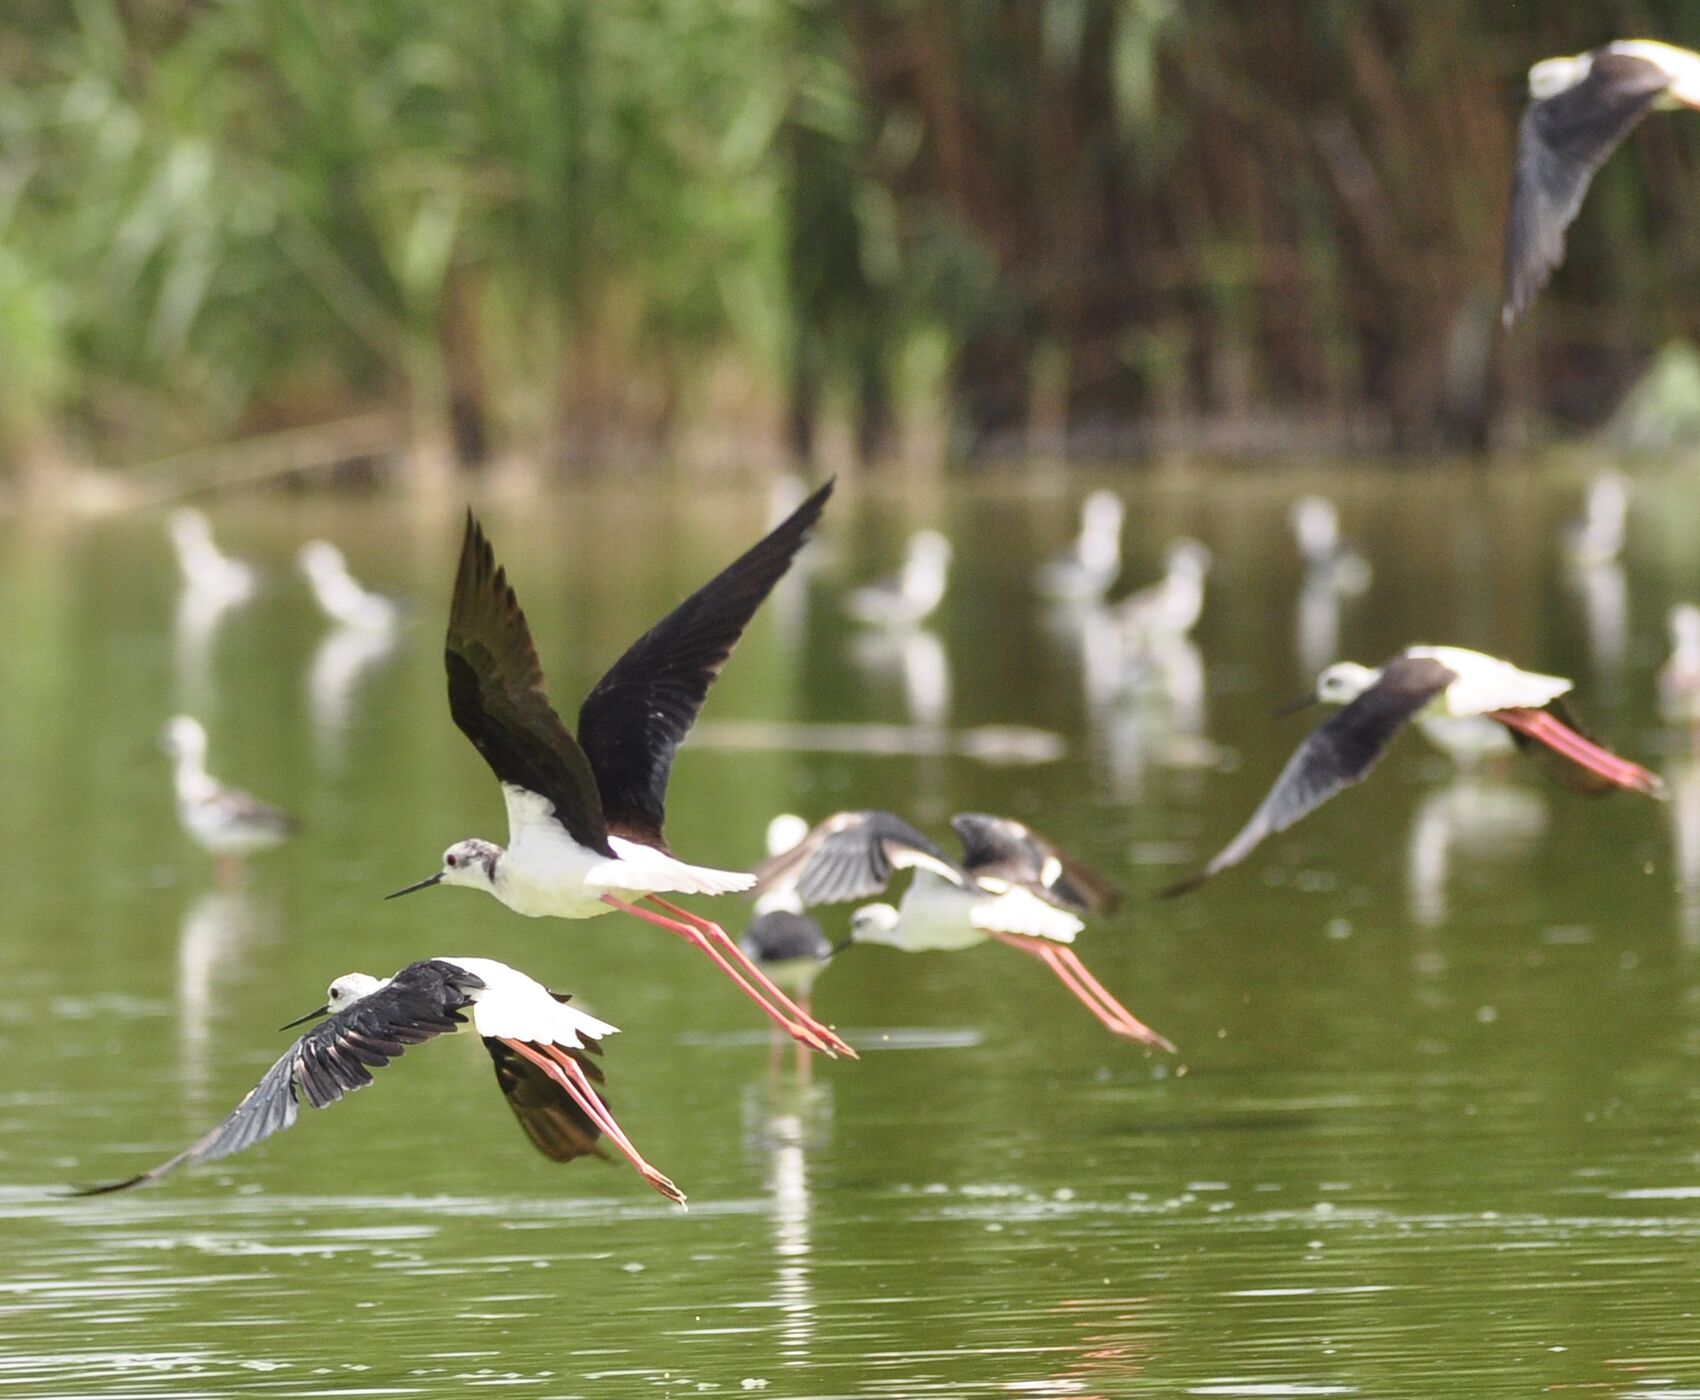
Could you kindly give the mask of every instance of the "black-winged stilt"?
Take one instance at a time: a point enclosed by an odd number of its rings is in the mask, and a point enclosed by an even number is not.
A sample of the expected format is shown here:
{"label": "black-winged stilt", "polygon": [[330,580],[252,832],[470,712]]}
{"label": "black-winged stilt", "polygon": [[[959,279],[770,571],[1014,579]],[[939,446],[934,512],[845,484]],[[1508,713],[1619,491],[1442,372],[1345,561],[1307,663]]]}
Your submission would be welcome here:
{"label": "black-winged stilt", "polygon": [[1199,872],[1162,890],[1167,897],[1195,889],[1216,873],[1242,862],[1267,836],[1287,829],[1335,794],[1367,776],[1398,732],[1414,718],[1484,716],[1508,728],[1517,742],[1551,777],[1576,790],[1591,793],[1622,787],[1656,796],[1663,786],[1656,775],[1592,742],[1554,711],[1573,683],[1567,679],[1524,671],[1503,660],[1464,648],[1413,646],[1376,669],[1349,662],[1336,663],[1320,675],[1315,694],[1305,699],[1344,706],[1300,744],[1264,801],[1236,837]]}
{"label": "black-winged stilt", "polygon": [[[478,523],[469,512],[450,616],[445,654],[451,715],[500,780],[508,817],[509,846],[469,838],[447,848],[440,871],[388,897],[443,884],[479,889],[527,917],[584,919],[619,909],[676,934],[703,950],[758,1005],[793,1036],[828,1054],[855,1054],[848,1045],[793,1004],[738,948],[721,927],[660,898],[661,893],[723,894],[750,888],[754,876],[690,865],[673,855],[663,837],[665,791],[674,756],[721,667],[756,609],[785,571],[823,509],[831,483],[812,494],[792,515],[643,635],[598,682],[581,706],[576,740],[551,706],[539,660],[523,612]],[[665,912],[641,907],[629,899],[647,900]]]}
{"label": "black-winged stilt", "polygon": [[202,511],[187,506],[172,511],[168,521],[168,528],[187,590],[210,607],[215,603],[227,605],[246,600],[254,594],[259,579],[252,565],[223,554],[214,541],[209,521]]}
{"label": "black-winged stilt", "polygon": [[1289,520],[1305,566],[1307,584],[1325,585],[1341,596],[1359,596],[1368,588],[1373,576],[1371,564],[1341,535],[1337,507],[1325,497],[1310,495],[1296,500],[1289,513]]}
{"label": "black-winged stilt", "polygon": [[1116,581],[1122,567],[1121,538],[1125,509],[1120,495],[1106,488],[1092,491],[1083,503],[1079,535],[1064,552],[1040,566],[1035,574],[1035,585],[1042,596],[1057,603],[1099,603]]}
{"label": "black-winged stilt", "polygon": [[901,818],[882,811],[847,811],[822,820],[798,845],[764,863],[758,871],[758,891],[794,890],[804,906],[858,900],[883,891],[898,870],[911,870],[912,878],[897,907],[877,902],[854,910],[850,925],[851,942],[884,944],[907,952],[963,950],[995,938],[1043,962],[1087,1009],[1114,1035],[1168,1051],[1175,1048],[1121,1005],[1086,968],[1070,946],[1083,925],[1076,913],[1112,908],[1118,896],[1107,883],[1017,821],[968,813],[951,819],[965,855],[957,862]]}
{"label": "black-winged stilt", "polygon": [[223,872],[229,874],[235,860],[278,845],[296,830],[296,822],[288,814],[244,791],[221,784],[209,775],[205,765],[208,735],[200,722],[185,714],[171,718],[160,735],[161,748],[174,759],[174,782],[178,815],[185,832],[204,849],[215,856]]}
{"label": "black-winged stilt", "polygon": [[1641,120],[1652,110],[1700,106],[1700,54],[1657,41],[1624,39],[1576,56],[1546,59],[1529,69],[1530,102],[1521,121],[1515,157],[1505,250],[1503,322],[1509,326],[1526,309],[1564,258],[1565,232],[1578,213],[1594,173]]}
{"label": "black-winged stilt", "polygon": [[1204,582],[1213,561],[1210,551],[1197,540],[1182,538],[1171,543],[1165,554],[1166,573],[1161,580],[1132,594],[1114,605],[1116,617],[1133,652],[1156,641],[1188,636],[1200,618],[1204,601]]}
{"label": "black-winged stilt", "polygon": [[298,564],[307,578],[317,604],[328,619],[340,626],[360,631],[386,634],[395,630],[402,620],[405,609],[400,601],[366,588],[350,574],[342,550],[328,541],[316,539],[302,545],[297,555]]}
{"label": "black-winged stilt", "polygon": [[149,1183],[179,1167],[215,1160],[245,1149],[294,1124],[302,1100],[319,1109],[372,1082],[371,1068],[382,1068],[412,1045],[463,1029],[469,1015],[494,1064],[498,1084],[527,1137],[549,1158],[563,1163],[585,1155],[603,1155],[596,1141],[605,1134],[657,1192],[682,1205],[686,1197],[669,1179],[647,1163],[618,1126],[595,1087],[604,1076],[584,1055],[600,1053],[600,1041],[618,1029],[575,1009],[531,977],[493,959],[453,957],[418,960],[385,980],[354,972],[331,982],[327,1004],[283,1028],[324,1016],[295,1042],[228,1116],[192,1146],[158,1166],[124,1180],[75,1191],[79,1195],[101,1194]]}
{"label": "black-winged stilt", "polygon": [[1590,482],[1580,514],[1566,524],[1563,536],[1563,549],[1567,563],[1580,570],[1586,571],[1615,563],[1621,555],[1626,539],[1629,504],[1629,483],[1621,473],[1605,471]]}
{"label": "black-winged stilt", "polygon": [[949,540],[936,530],[920,530],[908,539],[903,566],[896,575],[853,590],[845,599],[845,611],[853,618],[865,624],[904,629],[918,625],[936,610],[945,593],[952,550]]}

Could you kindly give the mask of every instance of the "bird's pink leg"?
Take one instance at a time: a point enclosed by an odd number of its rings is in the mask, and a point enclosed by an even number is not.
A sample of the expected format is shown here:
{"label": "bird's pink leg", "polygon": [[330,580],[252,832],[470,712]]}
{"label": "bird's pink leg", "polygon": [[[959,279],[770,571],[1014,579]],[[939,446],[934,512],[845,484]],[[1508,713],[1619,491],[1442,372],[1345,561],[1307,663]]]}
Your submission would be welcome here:
{"label": "bird's pink leg", "polygon": [[558,1084],[631,1162],[636,1169],[657,1192],[683,1206],[686,1202],[686,1196],[671,1180],[648,1163],[626,1137],[579,1065],[568,1056],[555,1054],[546,1055],[530,1044],[516,1039],[501,1038],[501,1042],[541,1069]]}
{"label": "bird's pink leg", "polygon": [[1490,717],[1545,746],[1569,761],[1611,783],[1652,796],[1662,795],[1663,781],[1650,771],[1592,742],[1546,711],[1527,708],[1509,708],[1489,712]]}
{"label": "bird's pink leg", "polygon": [[1173,1044],[1143,1023],[1109,993],[1087,969],[1071,948],[1045,940],[1006,934],[993,934],[1001,941],[1045,963],[1069,991],[1114,1035],[1172,1053],[1176,1052]]}
{"label": "bird's pink leg", "polygon": [[827,1055],[839,1053],[833,1043],[815,1031],[810,1023],[795,1019],[779,1006],[774,1004],[751,984],[733,964],[726,959],[707,934],[689,922],[682,922],[622,900],[609,892],[601,897],[611,907],[649,922],[681,937],[708,955],[735,984],[792,1037]]}
{"label": "bird's pink leg", "polygon": [[829,1028],[817,1021],[768,978],[760,968],[718,924],[694,914],[654,894],[645,897],[675,917],[696,929],[739,965],[745,976],[762,988],[771,1003],[783,1009],[790,1018],[803,1025],[828,1045],[830,1053],[858,1058],[853,1048]]}

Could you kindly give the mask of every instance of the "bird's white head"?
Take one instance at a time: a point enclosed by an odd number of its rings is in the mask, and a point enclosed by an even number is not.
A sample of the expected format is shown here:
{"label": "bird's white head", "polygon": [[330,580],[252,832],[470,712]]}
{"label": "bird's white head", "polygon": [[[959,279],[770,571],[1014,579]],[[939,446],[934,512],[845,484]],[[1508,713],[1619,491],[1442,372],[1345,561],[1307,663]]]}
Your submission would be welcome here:
{"label": "bird's white head", "polygon": [[298,563],[309,579],[318,580],[342,579],[347,576],[346,563],[342,551],[328,541],[314,539],[301,546],[297,555]]}
{"label": "bird's white head", "polygon": [[390,979],[380,979],[364,973],[349,973],[336,978],[328,987],[326,1004],[283,1025],[279,1030],[286,1030],[328,1015],[334,1015],[387,984]]}
{"label": "bird's white head", "polygon": [[1290,513],[1290,520],[1302,554],[1309,558],[1327,557],[1336,547],[1339,539],[1338,514],[1332,502],[1320,496],[1307,496],[1294,503]]}
{"label": "bird's white head", "polygon": [[1538,102],[1551,99],[1577,85],[1587,77],[1592,65],[1592,54],[1586,53],[1578,55],[1550,58],[1534,64],[1529,71],[1528,84],[1530,97]]}
{"label": "bird's white head", "polygon": [[950,562],[952,551],[950,541],[940,532],[931,529],[919,531],[911,538],[908,548],[912,560],[942,567]]}
{"label": "bird's white head", "polygon": [[390,894],[385,898],[394,898],[439,884],[462,886],[494,893],[496,869],[503,854],[502,847],[478,838],[468,838],[452,845],[444,852],[442,868],[432,876]]}
{"label": "bird's white head", "polygon": [[766,834],[766,845],[769,856],[777,856],[795,848],[809,833],[809,825],[805,819],[795,813],[781,813],[770,821]]}
{"label": "bird's white head", "polygon": [[172,512],[168,520],[168,527],[172,540],[180,552],[191,553],[204,549],[211,544],[211,529],[206,515],[200,510],[190,507],[182,507]]}
{"label": "bird's white head", "polygon": [[1700,607],[1690,603],[1680,603],[1672,607],[1668,615],[1668,624],[1674,644],[1680,649],[1691,652],[1700,652]]}
{"label": "bird's white head", "polygon": [[1170,573],[1202,579],[1212,566],[1213,557],[1209,549],[1196,539],[1183,538],[1174,541],[1169,547],[1166,556],[1167,567]]}
{"label": "bird's white head", "polygon": [[1376,683],[1380,675],[1378,670],[1353,662],[1339,662],[1328,667],[1319,676],[1316,687],[1316,699],[1322,703],[1342,705],[1350,703]]}
{"label": "bird's white head", "polygon": [[160,733],[159,740],[160,747],[173,758],[199,764],[204,760],[207,744],[206,732],[201,723],[188,715],[178,715],[169,720]]}
{"label": "bird's white head", "polygon": [[1119,535],[1124,519],[1124,503],[1119,495],[1107,489],[1099,489],[1089,494],[1084,503],[1082,513],[1083,528],[1088,533],[1109,536]]}
{"label": "bird's white head", "polygon": [[854,943],[870,943],[897,946],[898,940],[896,936],[900,921],[899,910],[887,903],[873,903],[856,909],[852,914],[849,925],[849,940]]}

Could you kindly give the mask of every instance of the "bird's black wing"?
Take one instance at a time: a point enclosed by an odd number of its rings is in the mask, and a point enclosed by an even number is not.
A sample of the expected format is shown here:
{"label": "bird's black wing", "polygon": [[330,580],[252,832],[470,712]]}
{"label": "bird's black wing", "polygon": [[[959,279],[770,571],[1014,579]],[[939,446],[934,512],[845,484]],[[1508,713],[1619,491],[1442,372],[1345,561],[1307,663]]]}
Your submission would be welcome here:
{"label": "bird's black wing", "polygon": [[[485,1038],[483,1042],[493,1061],[497,1082],[523,1131],[540,1152],[556,1162],[568,1162],[587,1155],[606,1156],[598,1144],[600,1129],[553,1077],[499,1039]],[[600,1068],[581,1051],[559,1047],[578,1062],[589,1078],[599,1083],[605,1078]],[[587,1048],[599,1051],[597,1043],[587,1038]]]}
{"label": "bird's black wing", "polygon": [[532,791],[552,804],[555,816],[576,842],[588,849],[610,856],[603,810],[591,764],[550,703],[543,673],[523,611],[477,520],[468,512],[444,649],[451,715],[502,783]]}
{"label": "bird's black wing", "polygon": [[836,814],[819,823],[795,847],[770,858],[756,869],[755,894],[793,887],[804,906],[862,899],[884,890],[896,869],[920,867],[960,885],[967,883],[964,871],[931,841],[899,817],[882,811],[849,811]]}
{"label": "bird's black wing", "polygon": [[1160,891],[1163,897],[1177,896],[1196,888],[1212,876],[1244,860],[1267,835],[1284,831],[1344,788],[1363,779],[1371,771],[1399,730],[1455,678],[1455,673],[1433,658],[1400,656],[1384,666],[1380,679],[1306,738],[1292,756],[1262,804],[1234,839],[1199,872]]}
{"label": "bird's black wing", "polygon": [[754,613],[789,567],[820,515],[833,488],[829,481],[750,549],[686,599],[629,647],[586,697],[578,716],[578,736],[595,777],[609,830],[637,841],[663,848],[664,799],[674,755],[696,717],[710,687]]}
{"label": "bird's black wing", "polygon": [[75,1196],[102,1194],[152,1182],[179,1167],[215,1160],[241,1151],[295,1124],[301,1100],[319,1109],[372,1082],[371,1069],[384,1067],[409,1046],[455,1030],[467,1019],[458,1012],[473,1001],[468,992],[484,987],[481,979],[454,964],[429,960],[410,965],[384,986],[315,1025],[295,1042],[225,1119],[190,1147],[158,1166],[124,1180],[74,1191]]}
{"label": "bird's black wing", "polygon": [[964,868],[981,884],[1021,886],[1050,903],[1075,912],[1111,912],[1120,903],[1120,892],[1100,875],[1062,852],[1056,845],[1021,822],[989,815],[968,813],[955,815],[950,822],[964,848]]}
{"label": "bird's black wing", "polygon": [[1594,173],[1668,88],[1669,79],[1656,64],[1628,55],[1603,52],[1595,55],[1586,78],[1550,99],[1531,102],[1522,117],[1514,162],[1504,263],[1504,322],[1508,325],[1521,315],[1564,258],[1565,230],[1577,215]]}

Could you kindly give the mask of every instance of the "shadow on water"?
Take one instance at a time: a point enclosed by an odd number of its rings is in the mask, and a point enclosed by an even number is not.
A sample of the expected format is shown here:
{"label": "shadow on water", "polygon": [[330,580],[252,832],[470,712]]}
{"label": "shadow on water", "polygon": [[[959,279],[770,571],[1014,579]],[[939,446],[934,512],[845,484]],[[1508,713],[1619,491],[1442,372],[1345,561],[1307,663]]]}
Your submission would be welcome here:
{"label": "shadow on water", "polygon": [[[1666,610],[1700,574],[1700,499],[1678,474],[1642,482],[1618,579],[1583,588],[1555,545],[1580,484],[1525,474],[1396,476],[1365,469],[1296,479],[1255,473],[1130,483],[1124,581],[1156,579],[1173,537],[1202,538],[1217,559],[1192,640],[1121,657],[1108,603],[1059,613],[1033,597],[1031,573],[1074,532],[1079,500],[981,488],[924,520],[901,501],[843,495],[820,559],[738,649],[704,715],[726,740],[685,747],[668,818],[673,846],[709,864],[747,864],[774,812],[894,805],[939,830],[951,811],[996,810],[1031,821],[1129,889],[1124,910],[1081,935],[1084,960],[1183,1053],[1154,1058],[1110,1040],[1043,970],[994,948],[938,956],[859,948],[828,966],[814,1004],[866,1051],[861,1063],[798,1063],[699,957],[635,924],[546,925],[453,890],[382,904],[462,835],[500,835],[501,808],[481,763],[447,721],[436,638],[459,521],[376,503],[272,502],[218,513],[219,540],[266,571],[260,595],[212,619],[184,616],[161,520],[145,516],[0,541],[8,723],[0,733],[0,841],[16,860],[0,922],[12,993],[0,1016],[9,1072],[0,1088],[0,1389],[14,1396],[459,1395],[497,1386],[540,1396],[759,1394],[784,1397],[1482,1395],[1570,1389],[1669,1399],[1700,1393],[1700,1119],[1696,800],[1686,739],[1661,733],[1651,703]],[[509,958],[625,1029],[607,1045],[608,1099],[646,1154],[691,1193],[688,1214],[653,1199],[623,1166],[544,1161],[515,1129],[470,1045],[421,1046],[360,1094],[255,1150],[134,1194],[71,1201],[54,1189],[128,1174],[186,1145],[253,1084],[336,974],[387,971],[432,952]],[[1673,803],[1576,802],[1527,771],[1401,739],[1377,774],[1185,902],[1146,897],[1233,832],[1312,722],[1270,713],[1308,683],[1320,637],[1367,661],[1412,640],[1458,641],[1574,677],[1589,721],[1631,754],[1666,753]],[[537,632],[556,697],[580,695],[633,635],[719,564],[762,516],[752,497],[596,492],[485,512]],[[186,705],[208,724],[213,770],[298,812],[303,831],[227,887],[177,830],[157,726]],[[871,643],[841,614],[842,591],[890,566],[895,540],[926,524],[954,539],[951,590],[923,634]],[[339,539],[360,577],[419,606],[415,627],[380,647],[346,644],[319,621],[289,560],[308,536]],[[1325,615],[1286,527],[1292,501],[1318,487],[1333,495],[1375,578]],[[1015,765],[984,761],[955,740],[993,725],[1058,739]]]}

